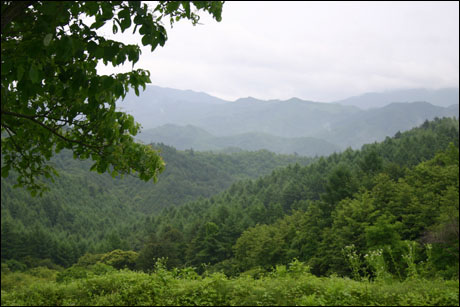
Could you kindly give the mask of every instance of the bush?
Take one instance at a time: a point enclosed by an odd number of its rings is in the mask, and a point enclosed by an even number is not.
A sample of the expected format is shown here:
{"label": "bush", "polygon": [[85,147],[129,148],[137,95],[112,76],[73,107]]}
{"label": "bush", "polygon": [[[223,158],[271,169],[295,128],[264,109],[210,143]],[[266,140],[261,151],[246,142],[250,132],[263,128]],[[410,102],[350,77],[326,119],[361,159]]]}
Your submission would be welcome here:
{"label": "bush", "polygon": [[127,269],[117,270],[110,266],[100,263],[84,268],[75,266],[57,274],[67,283],[58,283],[49,279],[42,279],[35,276],[49,277],[47,268],[37,268],[24,273],[19,272],[2,275],[2,305],[127,305],[131,306],[144,305],[195,305],[210,306],[225,305],[229,306],[238,305],[258,306],[279,305],[316,305],[335,306],[384,305],[388,306],[399,305],[459,306],[459,281],[427,280],[415,277],[402,281],[356,281],[348,278],[332,277],[317,277],[309,273],[309,268],[301,262],[295,261],[286,266],[277,266],[272,272],[259,275],[257,279],[249,274],[243,274],[239,277],[229,278],[222,273],[209,273],[205,276],[200,276],[191,268],[167,270],[162,262],[158,260],[154,273],[133,272]]}
{"label": "bush", "polygon": [[85,253],[84,255],[80,257],[77,263],[78,266],[87,267],[91,265],[93,265],[97,263],[101,260],[104,255],[105,254],[97,254]]}
{"label": "bush", "polygon": [[87,269],[80,267],[74,265],[73,267],[68,268],[63,271],[59,272],[56,277],[56,281],[60,283],[63,282],[69,282],[78,279],[86,278],[87,277],[89,272]]}
{"label": "bush", "polygon": [[46,267],[34,267],[36,268],[32,268],[26,271],[27,274],[40,278],[50,280],[55,280],[56,276],[58,272],[55,270],[50,269]]}
{"label": "bush", "polygon": [[122,269],[127,268],[133,270],[136,265],[136,261],[139,255],[133,251],[124,251],[117,249],[105,254],[101,256],[100,262],[111,266],[117,269]]}
{"label": "bush", "polygon": [[15,272],[19,271],[21,272],[26,270],[27,269],[27,265],[21,262],[14,259],[9,259],[11,260],[7,260],[6,263],[7,266],[10,271]]}

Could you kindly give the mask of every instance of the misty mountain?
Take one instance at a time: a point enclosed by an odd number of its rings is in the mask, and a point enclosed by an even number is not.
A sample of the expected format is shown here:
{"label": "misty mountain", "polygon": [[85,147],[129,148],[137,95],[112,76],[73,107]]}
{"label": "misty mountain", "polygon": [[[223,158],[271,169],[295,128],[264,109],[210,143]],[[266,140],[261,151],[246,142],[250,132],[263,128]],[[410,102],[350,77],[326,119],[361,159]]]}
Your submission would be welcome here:
{"label": "misty mountain", "polygon": [[[436,117],[458,117],[458,89],[425,90],[419,89],[378,93],[370,93],[333,103],[320,103],[293,98],[288,100],[261,100],[249,97],[230,102],[202,93],[164,88],[149,85],[139,98],[130,93],[118,106],[134,116],[143,126],[143,133],[137,137],[145,142],[158,141],[181,148],[192,148],[200,150],[217,150],[227,147],[241,146],[248,150],[267,149],[282,153],[316,154],[322,152],[326,154],[335,150],[331,143],[343,149],[349,146],[357,148],[364,144],[382,140],[387,136],[393,136],[396,132],[410,129]],[[364,110],[348,104],[378,106]],[[389,103],[393,100],[403,100],[403,102]],[[318,138],[328,142],[320,144]],[[150,131],[153,127],[158,129]]]}
{"label": "misty mountain", "polygon": [[424,101],[437,106],[448,107],[459,103],[459,88],[446,88],[434,90],[426,89],[420,88],[422,89],[411,89],[387,91],[379,93],[366,93],[362,95],[352,97],[335,102],[343,105],[354,106],[358,107],[362,109],[380,108],[395,102],[407,102]]}
{"label": "misty mountain", "polygon": [[163,88],[149,85],[139,98],[132,93],[128,94],[124,101],[116,103],[120,109],[133,115],[137,121],[141,123],[144,129],[155,128],[166,124],[185,125],[192,125],[202,128],[216,136],[227,136],[252,132],[260,132],[283,137],[300,137],[311,136],[315,133],[327,128],[334,122],[342,120],[348,116],[361,111],[355,107],[329,103],[321,103],[301,100],[294,98],[285,101],[275,100],[264,101],[249,97],[230,102],[226,101],[201,93]]}
{"label": "misty mountain", "polygon": [[275,100],[264,101],[251,98],[245,98],[236,101],[221,105],[217,112],[212,113],[198,121],[191,123],[196,126],[203,128],[213,134],[219,136],[226,136],[251,132],[259,132],[281,137],[288,137],[290,138],[312,136],[321,131],[328,128],[332,123],[343,120],[356,113],[360,112],[359,108],[334,104],[328,104],[301,100],[297,98],[293,98],[285,101]]}
{"label": "misty mountain", "polygon": [[160,127],[144,130],[136,137],[145,143],[163,143],[175,147],[180,150],[191,149],[202,151],[219,151],[223,150],[227,151],[230,148],[239,148],[244,150],[255,151],[262,149],[270,150],[271,152],[289,154],[295,153],[305,156],[327,155],[341,150],[338,146],[323,140],[311,137],[289,138],[285,138],[258,132],[252,132],[229,136],[215,136],[200,128],[191,125],[183,126],[179,126],[171,124],[167,124]]}
{"label": "misty mountain", "polygon": [[459,112],[459,105],[457,104],[447,108],[436,106],[426,102],[414,102],[410,103],[393,103],[381,108],[367,110],[351,116],[345,120],[334,124],[329,131],[325,131],[315,136],[324,139],[334,144],[344,147],[350,146],[354,148],[358,148],[364,144],[383,140],[388,136],[392,136],[399,131],[405,131],[420,125],[425,121],[437,118],[458,116]]}
{"label": "misty mountain", "polygon": [[156,127],[169,123],[178,124],[188,123],[194,119],[201,118],[207,114],[213,112],[215,108],[227,102],[216,97],[211,96],[205,93],[190,91],[192,90],[179,90],[148,85],[145,91],[141,92],[140,96],[136,96],[131,90],[127,95],[123,101],[118,101],[117,106],[120,110],[128,113],[134,116],[137,122],[141,123],[144,129]]}

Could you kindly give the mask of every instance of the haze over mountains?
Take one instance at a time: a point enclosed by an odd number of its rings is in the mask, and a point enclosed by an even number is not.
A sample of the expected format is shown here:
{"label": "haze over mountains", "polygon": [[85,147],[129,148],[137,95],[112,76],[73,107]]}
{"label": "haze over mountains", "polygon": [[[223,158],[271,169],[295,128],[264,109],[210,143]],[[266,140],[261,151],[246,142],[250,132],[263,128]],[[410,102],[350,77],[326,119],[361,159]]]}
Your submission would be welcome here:
{"label": "haze over mountains", "polygon": [[154,141],[170,145],[180,150],[190,149],[191,148],[201,151],[237,151],[241,149],[252,151],[256,151],[262,149],[266,149],[273,152],[283,154],[297,154],[305,156],[327,155],[336,151],[340,151],[340,147],[324,140],[311,137],[305,137],[287,138],[259,132],[251,132],[229,136],[216,136],[211,134],[203,129],[192,125],[182,126],[171,124],[167,124],[157,128],[147,129],[138,136],[139,139],[146,143]]}
{"label": "haze over mountains", "polygon": [[420,88],[418,89],[411,89],[387,91],[380,93],[366,93],[362,95],[352,97],[338,101],[336,103],[356,106],[360,108],[365,109],[384,107],[390,103],[397,102],[406,102],[425,101],[437,106],[448,107],[454,104],[459,104],[459,88],[444,88],[435,90]]}
{"label": "haze over mountains", "polygon": [[123,110],[133,115],[143,126],[143,131],[136,137],[145,143],[162,142],[180,149],[192,148],[198,150],[223,150],[236,147],[247,150],[265,149],[279,153],[296,153],[307,156],[324,155],[350,147],[358,148],[364,144],[382,140],[388,136],[393,136],[396,132],[410,129],[436,117],[459,117],[459,88],[451,88],[435,90],[414,89],[365,94],[330,103],[307,101],[295,98],[283,101],[279,100],[264,101],[249,97],[230,102],[202,93],[165,88],[149,85],[139,98],[131,93],[118,106]]}

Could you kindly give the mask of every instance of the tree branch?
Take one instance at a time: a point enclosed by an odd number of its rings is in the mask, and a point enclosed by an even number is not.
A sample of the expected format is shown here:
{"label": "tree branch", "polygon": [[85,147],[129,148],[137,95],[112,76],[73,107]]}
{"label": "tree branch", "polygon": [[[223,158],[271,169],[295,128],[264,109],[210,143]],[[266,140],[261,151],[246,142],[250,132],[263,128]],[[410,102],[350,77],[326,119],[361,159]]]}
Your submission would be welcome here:
{"label": "tree branch", "polygon": [[4,34],[4,31],[7,25],[8,25],[13,21],[19,16],[23,14],[25,9],[29,6],[33,4],[35,1],[11,1],[11,2],[6,9],[4,13],[2,13],[1,18],[1,33]]}
{"label": "tree branch", "polygon": [[[88,144],[78,140],[74,140],[67,138],[64,136],[60,134],[55,130],[41,122],[35,119],[35,116],[31,116],[13,112],[2,110],[1,113],[3,115],[8,115],[22,118],[27,119],[39,125],[52,133],[66,142],[79,144],[86,147],[94,149],[99,151],[100,150],[106,146],[96,146]],[[2,125],[4,125],[3,122]]]}

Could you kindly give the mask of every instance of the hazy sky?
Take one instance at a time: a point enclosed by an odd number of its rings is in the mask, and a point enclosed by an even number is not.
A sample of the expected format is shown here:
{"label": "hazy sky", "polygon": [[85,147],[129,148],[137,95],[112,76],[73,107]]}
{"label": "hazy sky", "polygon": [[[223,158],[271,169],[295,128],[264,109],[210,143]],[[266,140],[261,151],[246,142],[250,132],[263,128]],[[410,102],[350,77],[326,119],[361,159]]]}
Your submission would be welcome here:
{"label": "hazy sky", "polygon": [[[152,83],[160,86],[206,92],[217,97],[230,100],[250,96],[262,99],[287,99],[293,97],[318,101],[333,101],[368,92],[407,88],[426,88],[459,87],[459,2],[322,2],[295,2],[231,1],[224,4],[221,22],[217,22],[201,12],[201,25],[193,26],[185,20],[175,24],[172,30],[167,23],[168,40],[163,48],[159,47],[152,54],[148,48],[143,48],[140,60],[135,67],[150,70]],[[139,38],[128,31],[117,39],[132,43],[140,43]],[[101,74],[119,71],[110,67],[100,67]]]}

